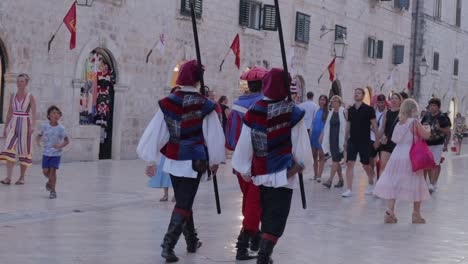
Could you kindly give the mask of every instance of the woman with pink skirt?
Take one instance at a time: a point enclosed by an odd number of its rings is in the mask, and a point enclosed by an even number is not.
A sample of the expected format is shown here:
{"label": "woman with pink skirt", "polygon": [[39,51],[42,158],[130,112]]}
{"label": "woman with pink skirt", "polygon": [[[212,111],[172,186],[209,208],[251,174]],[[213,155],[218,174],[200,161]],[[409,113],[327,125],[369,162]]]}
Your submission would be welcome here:
{"label": "woman with pink skirt", "polygon": [[424,178],[422,170],[413,172],[409,153],[413,142],[413,135],[416,140],[418,134],[424,139],[430,138],[430,130],[422,126],[418,120],[419,111],[417,103],[412,98],[404,101],[400,108],[399,121],[395,128],[391,139],[396,145],[394,150],[382,175],[377,183],[373,194],[388,201],[388,208],[385,213],[384,220],[385,223],[396,223],[397,219],[395,213],[395,208],[396,200],[401,200],[413,202],[412,224],[424,224],[426,220],[422,218],[420,210],[422,201],[430,197],[427,184]]}

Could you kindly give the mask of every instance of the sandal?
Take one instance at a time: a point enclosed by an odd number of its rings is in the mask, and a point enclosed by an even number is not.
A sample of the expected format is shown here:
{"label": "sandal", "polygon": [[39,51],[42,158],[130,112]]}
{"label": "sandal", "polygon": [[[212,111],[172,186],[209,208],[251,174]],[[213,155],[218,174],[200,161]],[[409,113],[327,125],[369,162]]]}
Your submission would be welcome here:
{"label": "sandal", "polygon": [[19,179],[19,180],[15,182],[15,185],[24,185],[25,181],[24,183],[24,177],[23,179]]}
{"label": "sandal", "polygon": [[168,197],[169,196],[165,195],[158,201],[163,202],[167,202],[168,201]]}
{"label": "sandal", "polygon": [[413,213],[412,216],[412,223],[415,224],[425,224],[426,222],[427,221],[423,218],[421,216],[419,213]]}
{"label": "sandal", "polygon": [[329,189],[331,188],[332,183],[329,179],[328,181],[324,182],[322,185]]}
{"label": "sandal", "polygon": [[9,180],[3,179],[5,180],[1,180],[0,183],[6,185],[10,185],[11,184],[11,180]]}
{"label": "sandal", "polygon": [[387,210],[385,213],[384,219],[384,223],[389,224],[393,224],[397,223],[397,219],[394,214],[394,213],[391,212]]}

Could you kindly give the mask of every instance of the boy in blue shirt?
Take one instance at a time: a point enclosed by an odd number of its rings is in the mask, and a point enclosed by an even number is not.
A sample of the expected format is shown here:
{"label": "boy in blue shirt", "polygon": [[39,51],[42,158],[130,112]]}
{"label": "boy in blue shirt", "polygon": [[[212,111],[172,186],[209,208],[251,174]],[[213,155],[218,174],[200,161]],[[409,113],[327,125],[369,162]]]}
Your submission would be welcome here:
{"label": "boy in blue shirt", "polygon": [[37,144],[40,146],[41,139],[43,144],[43,158],[42,165],[44,176],[49,179],[46,184],[46,190],[50,192],[49,198],[53,199],[57,198],[56,189],[55,191],[57,177],[56,170],[59,170],[60,161],[63,150],[63,148],[69,144],[69,140],[64,127],[58,123],[59,119],[61,118],[62,114],[59,108],[55,106],[51,106],[47,111],[47,117],[50,123],[44,123],[41,128],[37,137]]}

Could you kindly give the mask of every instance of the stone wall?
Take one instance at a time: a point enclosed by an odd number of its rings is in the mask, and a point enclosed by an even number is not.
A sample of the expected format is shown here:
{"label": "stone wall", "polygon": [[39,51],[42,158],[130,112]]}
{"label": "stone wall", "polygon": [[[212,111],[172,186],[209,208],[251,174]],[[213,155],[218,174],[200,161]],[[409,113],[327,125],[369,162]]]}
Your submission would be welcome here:
{"label": "stone wall", "polygon": [[[181,60],[194,58],[192,27],[188,17],[180,15],[180,0],[95,0],[92,7],[78,7],[76,48],[70,51],[68,45],[70,34],[64,26],[57,34],[50,53],[47,52],[47,44],[52,34],[60,24],[73,0],[52,0],[46,1],[26,0],[0,2],[0,38],[5,46],[8,58],[7,73],[9,80],[6,86],[7,94],[15,90],[15,75],[26,71],[32,78],[29,89],[37,97],[40,120],[46,120],[45,111],[49,105],[55,104],[62,108],[64,124],[72,135],[72,143],[65,153],[65,160],[89,160],[96,159],[99,130],[93,127],[80,126],[78,122],[79,84],[83,79],[84,60],[92,50],[98,47],[108,50],[113,56],[117,72],[116,116],[117,132],[114,136],[113,159],[131,159],[136,157],[135,150],[141,133],[157,109],[157,100],[164,96],[164,88],[169,85],[174,66]],[[322,25],[334,29],[336,23],[348,28],[348,51],[345,59],[337,59],[337,76],[341,83],[346,103],[352,102],[353,88],[369,86],[377,93],[388,93],[392,90],[399,91],[406,87],[408,80],[410,56],[411,12],[393,8],[393,2],[350,0],[313,1],[309,0],[280,0],[287,52],[294,55],[290,66],[292,73],[304,77],[306,91],[313,91],[317,94],[327,94],[331,84],[326,73],[318,85],[317,80],[333,57],[334,32],[329,33],[320,39]],[[277,32],[258,31],[239,26],[239,1],[204,0],[203,17],[198,22],[202,56],[206,69],[206,84],[215,89],[218,96],[227,95],[231,102],[239,93],[239,77],[242,70],[249,66],[265,64],[272,68],[282,66]],[[311,16],[310,41],[308,45],[295,42],[295,32],[296,10]],[[380,88],[395,66],[392,62],[392,44],[405,45],[405,60],[394,71],[394,87]],[[237,32],[241,38],[241,71],[234,66],[234,56],[230,52],[224,64],[223,71],[219,73],[219,65]],[[381,61],[367,58],[367,40],[369,36],[384,40],[384,57]],[[146,54],[162,32],[168,37],[165,52],[161,55],[156,49],[150,58],[149,63],[145,63]],[[274,0],[265,0],[262,4],[272,4]]]}

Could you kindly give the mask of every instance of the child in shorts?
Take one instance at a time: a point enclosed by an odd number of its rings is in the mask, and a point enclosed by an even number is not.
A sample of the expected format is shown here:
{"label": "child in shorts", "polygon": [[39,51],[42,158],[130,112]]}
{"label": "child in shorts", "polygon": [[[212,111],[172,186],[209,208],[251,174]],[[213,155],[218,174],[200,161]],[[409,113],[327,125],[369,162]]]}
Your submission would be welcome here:
{"label": "child in shorts", "polygon": [[49,179],[46,184],[46,190],[50,191],[49,198],[53,199],[57,198],[56,187],[57,176],[56,172],[59,168],[63,148],[69,144],[69,140],[64,127],[58,123],[62,115],[62,114],[59,108],[55,106],[51,106],[47,111],[47,117],[49,122],[42,125],[37,137],[37,143],[40,147],[42,140],[43,156],[42,167],[44,176]]}

